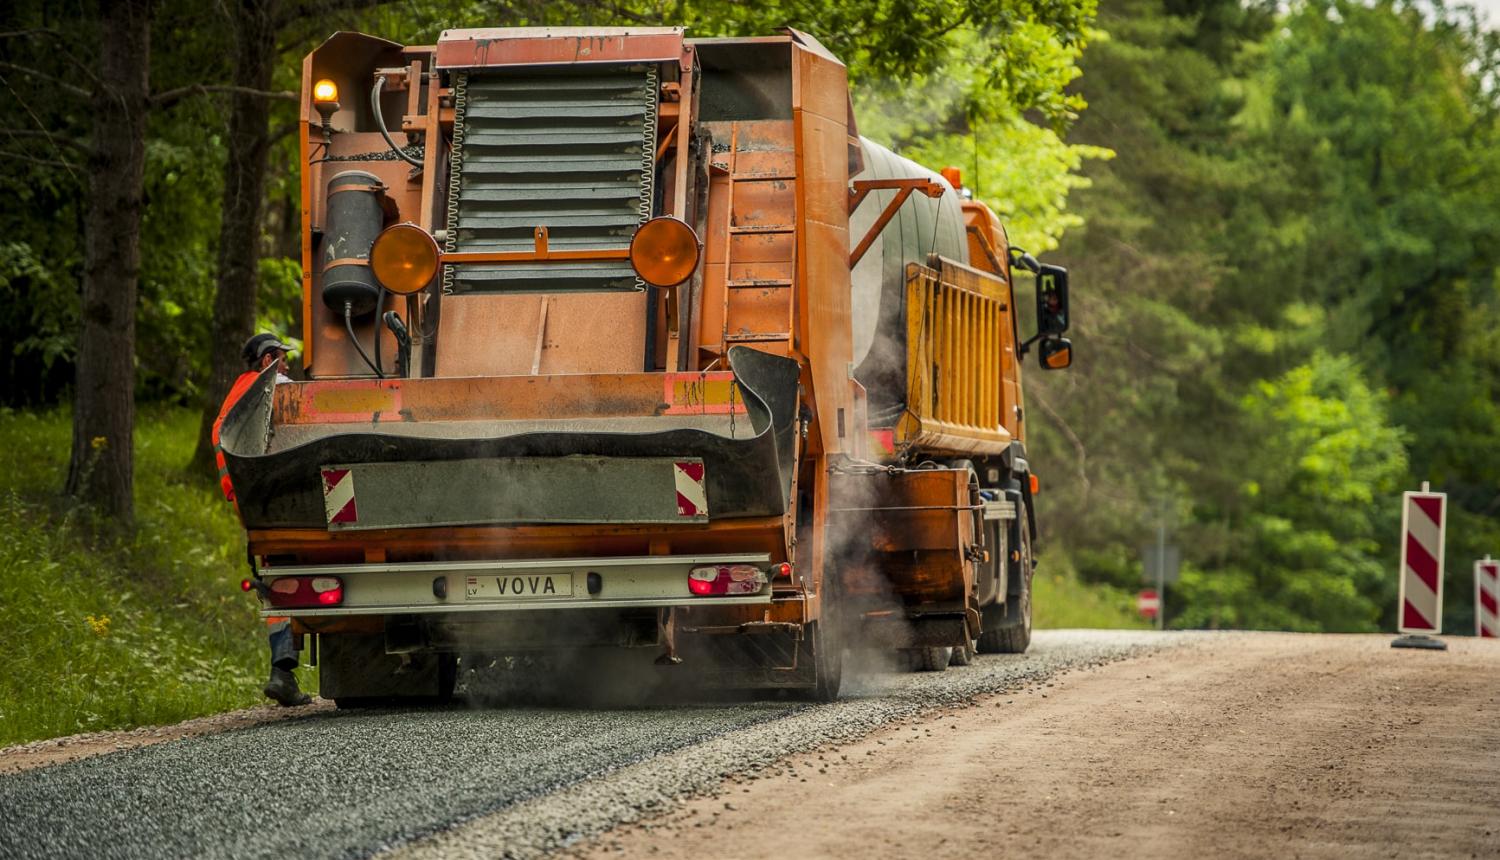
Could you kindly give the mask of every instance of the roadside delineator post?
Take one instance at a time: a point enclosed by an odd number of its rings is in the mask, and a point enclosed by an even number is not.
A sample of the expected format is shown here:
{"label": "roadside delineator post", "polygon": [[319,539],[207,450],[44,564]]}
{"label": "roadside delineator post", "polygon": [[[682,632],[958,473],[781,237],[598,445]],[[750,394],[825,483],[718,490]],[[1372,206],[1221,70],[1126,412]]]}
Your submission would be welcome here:
{"label": "roadside delineator post", "polygon": [[1430,492],[1428,482],[1423,482],[1421,491],[1403,493],[1403,501],[1398,614],[1398,631],[1403,634],[1392,642],[1392,647],[1446,650],[1448,646],[1433,636],[1441,633],[1441,619],[1444,564],[1443,554],[1446,519],[1446,494]]}
{"label": "roadside delineator post", "polygon": [[1475,636],[1483,638],[1500,638],[1500,561],[1493,560],[1487,554],[1484,559],[1475,562]]}
{"label": "roadside delineator post", "polygon": [[1151,589],[1145,589],[1138,592],[1137,605],[1138,612],[1144,617],[1150,619],[1159,619],[1161,608],[1161,602],[1159,592]]}

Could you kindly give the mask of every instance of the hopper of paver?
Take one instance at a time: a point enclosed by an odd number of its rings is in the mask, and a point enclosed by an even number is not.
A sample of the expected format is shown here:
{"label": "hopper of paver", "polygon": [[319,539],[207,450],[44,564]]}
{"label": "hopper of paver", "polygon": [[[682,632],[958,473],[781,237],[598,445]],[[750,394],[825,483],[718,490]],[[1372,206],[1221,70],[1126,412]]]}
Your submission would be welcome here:
{"label": "hopper of paver", "polygon": [[227,415],[220,438],[241,516],[248,528],[388,529],[435,526],[570,523],[705,523],[711,519],[783,515],[788,505],[797,417],[798,364],[791,360],[738,346],[730,351],[730,371],[291,382],[277,383],[271,369]]}

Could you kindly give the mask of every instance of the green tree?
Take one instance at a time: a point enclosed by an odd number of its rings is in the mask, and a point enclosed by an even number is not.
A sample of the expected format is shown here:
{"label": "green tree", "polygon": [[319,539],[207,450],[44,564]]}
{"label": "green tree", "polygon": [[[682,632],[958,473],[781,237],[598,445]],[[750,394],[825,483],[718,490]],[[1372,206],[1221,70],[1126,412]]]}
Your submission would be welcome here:
{"label": "green tree", "polygon": [[1235,627],[1321,631],[1373,631],[1392,592],[1391,566],[1380,559],[1380,542],[1393,527],[1394,498],[1406,469],[1403,431],[1391,424],[1386,399],[1367,385],[1354,358],[1320,353],[1274,380],[1259,383],[1241,404],[1245,426],[1261,441],[1255,451],[1237,460],[1243,476],[1239,496],[1227,512],[1236,523],[1235,538],[1220,557],[1206,559],[1208,569],[1188,573],[1179,592],[1184,607],[1177,621],[1184,626]]}

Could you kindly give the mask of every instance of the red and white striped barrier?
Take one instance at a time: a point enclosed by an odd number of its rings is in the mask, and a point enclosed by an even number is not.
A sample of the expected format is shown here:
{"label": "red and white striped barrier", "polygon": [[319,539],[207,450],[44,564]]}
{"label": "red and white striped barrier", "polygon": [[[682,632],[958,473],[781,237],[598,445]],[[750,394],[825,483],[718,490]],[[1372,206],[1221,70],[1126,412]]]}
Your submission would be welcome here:
{"label": "red and white striped barrier", "polygon": [[326,515],[329,526],[357,523],[358,517],[352,471],[348,468],[326,468],[321,468]]}
{"label": "red and white striped barrier", "polygon": [[674,464],[673,472],[675,485],[678,515],[684,517],[695,517],[708,514],[708,504],[706,496],[705,469],[703,462],[679,462]]}
{"label": "red and white striped barrier", "polygon": [[1444,562],[1443,557],[1446,516],[1446,494],[1429,492],[1425,482],[1422,491],[1403,493],[1401,567],[1398,630],[1404,634],[1436,634],[1441,632],[1441,617]]}
{"label": "red and white striped barrier", "polygon": [[1157,591],[1153,589],[1139,591],[1137,603],[1138,612],[1145,618],[1153,619],[1159,614],[1161,606],[1160,599]]}
{"label": "red and white striped barrier", "polygon": [[1475,563],[1475,635],[1484,638],[1500,638],[1500,561],[1491,560],[1487,555],[1486,558]]}

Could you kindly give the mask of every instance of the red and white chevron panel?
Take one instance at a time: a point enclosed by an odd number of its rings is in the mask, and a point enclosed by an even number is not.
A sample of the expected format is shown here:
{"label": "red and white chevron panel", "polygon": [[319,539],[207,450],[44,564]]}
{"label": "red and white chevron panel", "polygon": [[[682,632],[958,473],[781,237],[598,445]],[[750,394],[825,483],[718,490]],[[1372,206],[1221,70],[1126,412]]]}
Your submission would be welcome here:
{"label": "red and white chevron panel", "polygon": [[708,516],[708,504],[706,496],[705,471],[703,462],[676,462],[674,466],[674,481],[676,493],[678,515],[684,517]]}
{"label": "red and white chevron panel", "polygon": [[1475,635],[1484,638],[1500,638],[1500,562],[1487,558],[1475,563]]}
{"label": "red and white chevron panel", "polygon": [[351,524],[359,521],[355,499],[353,474],[349,468],[334,468],[324,467],[321,471],[327,521],[330,526]]}
{"label": "red and white chevron panel", "polygon": [[1398,630],[1402,633],[1441,633],[1443,562],[1446,496],[1442,493],[1408,491],[1403,496],[1401,568]]}

